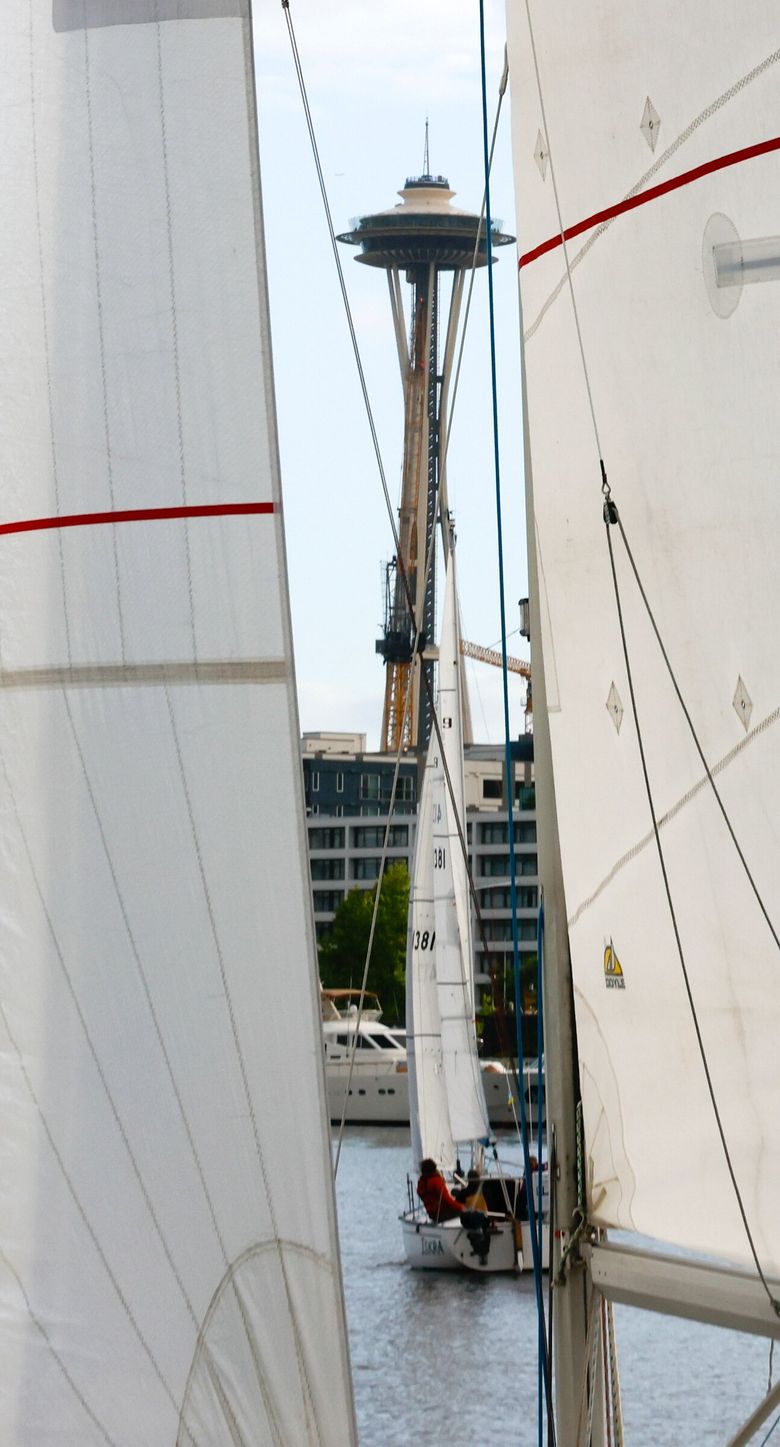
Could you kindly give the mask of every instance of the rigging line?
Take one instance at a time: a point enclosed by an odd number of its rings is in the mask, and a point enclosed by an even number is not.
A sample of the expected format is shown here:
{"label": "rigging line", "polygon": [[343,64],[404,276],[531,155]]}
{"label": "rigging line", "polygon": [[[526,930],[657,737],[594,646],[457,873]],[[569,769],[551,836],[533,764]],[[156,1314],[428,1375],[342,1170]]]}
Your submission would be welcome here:
{"label": "rigging line", "polygon": [[606,1348],[607,1324],[607,1316],[606,1311],[607,1303],[606,1298],[602,1297],[600,1305],[600,1334],[602,1345],[602,1374],[605,1410],[604,1415],[606,1431],[606,1447],[613,1447],[611,1424],[610,1404],[611,1400],[608,1354]]}
{"label": "rigging line", "polygon": [[[543,1079],[543,1030],[544,1026],[543,1003],[544,953],[544,902],[543,895],[540,899],[537,923],[537,1176],[537,1192],[539,1256],[541,1261],[543,1254],[544,1225],[543,1214],[543,1163],[542,1159],[544,1090]],[[539,1447],[543,1447],[543,1376],[540,1369],[538,1385],[538,1411]],[[543,1350],[547,1349],[551,1361],[551,1346],[547,1341],[544,1317],[540,1315],[538,1321],[538,1330],[540,1334],[540,1368],[543,1357]],[[551,1167],[548,1160],[548,1179],[550,1186],[550,1199],[552,1205],[552,1186]],[[551,1277],[552,1252],[550,1253],[548,1270]],[[551,1317],[551,1299],[548,1305],[548,1313]],[[554,1436],[554,1422],[551,1429]],[[530,1099],[530,1084],[529,1080],[529,1103]],[[551,1419],[548,1412],[548,1424]]]}
{"label": "rigging line", "polygon": [[[469,283],[464,311],[459,348],[453,380],[452,395],[446,421],[445,447],[441,463],[441,474],[446,478],[446,464],[449,451],[452,425],[465,347],[466,336],[477,269],[476,265],[482,234],[486,200],[484,189],[483,194],[476,239],[469,272]],[[505,59],[504,68],[499,86],[499,96],[494,121],[490,145],[488,166],[491,173],[502,106],[508,80],[508,58],[505,46]]]}
{"label": "rigging line", "polygon": [[763,1438],[758,1447],[765,1447],[772,1437],[776,1429],[780,1423],[780,1415],[778,1415],[769,1430]]}
{"label": "rigging line", "polygon": [[780,1316],[780,1302],[773,1295],[760,1262],[732,1161],[717,1101],[689,977],[672,894],[650,781],[636,699],[611,534],[611,527],[618,519],[617,508],[608,496],[604,505],[604,521],[624,659],[643,776],[662,876],[685,987],[708,1090],[726,1163],[750,1250],[760,1282],[776,1315]]}
{"label": "rigging line", "polygon": [[631,211],[689,185],[718,171],[773,152],[780,149],[780,137],[773,137],[730,153],[713,158],[643,191],[637,191],[599,211],[581,219],[534,247],[520,258],[519,266],[522,268],[554,250],[565,241],[572,239],[588,231],[598,228],[604,229],[609,222]]}
{"label": "rigging line", "polygon": [[398,559],[398,565],[409,599],[411,595],[401,555],[400,543],[366,379],[337,243],[321,160],[291,13],[290,0],[281,0],[286,22],[305,118],[326,219],[327,228],[335,264],[360,385],[372,442]]}
{"label": "rigging line", "polygon": [[[548,1233],[548,1259],[550,1264],[548,1271],[548,1301],[547,1346],[548,1360],[553,1361],[554,1339],[554,1300],[552,1263],[554,1259],[554,1244],[556,1237],[556,1216],[557,1194],[556,1186],[557,1170],[557,1159],[555,1129],[553,1124],[548,1149],[548,1167],[550,1186],[550,1203]],[[548,1413],[547,1447],[555,1447],[555,1421]]]}
{"label": "rigging line", "polygon": [[[419,640],[420,629],[415,616],[414,601],[401,550],[398,530],[382,458],[356,332],[337,243],[306,85],[292,18],[290,0],[281,0],[285,18],[322,200],[350,336],[387,511],[397,557],[397,563],[412,624],[415,646]],[[443,748],[441,737],[435,718],[432,684],[427,671],[421,667],[420,673],[434,718],[439,744]],[[446,760],[442,760],[454,814],[454,796]],[[467,859],[465,836],[459,827],[462,848]],[[435,501],[435,517],[439,512],[439,497]],[[426,561],[426,578],[430,567],[429,557]]]}
{"label": "rigging line", "polygon": [[622,1407],[616,1337],[614,1322],[614,1310],[612,1301],[606,1301],[606,1337],[605,1350],[608,1355],[609,1371],[608,1376],[610,1391],[607,1419],[614,1434],[614,1447],[623,1447],[623,1428]]}
{"label": "rigging line", "polygon": [[412,666],[407,675],[403,710],[388,810],[388,817],[385,827],[382,851],[373,904],[371,921],[350,1058],[348,1075],[345,1087],[333,1171],[334,1179],[337,1177],[346,1122],[347,1104],[351,1087],[359,1037],[359,1031],[364,1009],[364,1002],[375,935],[382,885],[385,873],[390,835],[394,811],[406,723],[411,701],[414,670],[419,664],[419,653],[417,649],[417,635],[415,634]]}
{"label": "rigging line", "polygon": [[[306,86],[291,13],[290,0],[281,0],[283,8],[311,146],[332,249],[370,431],[396,553],[398,567],[414,632],[415,651],[421,633],[415,617],[414,602],[400,546],[397,524],[388,486],[350,304],[348,296],[332,218]],[[476,898],[468,857],[465,835],[455,807],[453,786],[443,749],[443,744],[434,705],[432,684],[427,671],[420,667],[420,675],[430,704],[433,722],[442,754],[442,763],[469,877],[472,898]],[[430,557],[426,562],[426,576],[430,565]],[[437,497],[435,516],[440,511]],[[431,543],[433,549],[434,528]]]}
{"label": "rigging line", "polygon": [[[419,650],[420,629],[416,618],[408,580],[402,567],[402,575],[413,629],[412,650],[412,664],[407,674],[403,708],[386,824],[363,974],[347,1079],[343,1099],[334,1166],[334,1179],[337,1177],[346,1122],[347,1105],[353,1074],[373,945],[389,844],[389,836],[395,804],[407,720],[411,703],[414,671],[417,667],[427,689],[434,723],[437,719],[428,672],[423,668]],[[435,522],[425,558],[424,594],[426,592],[435,550]],[[434,502],[434,519],[439,515],[439,485],[437,481]],[[454,794],[450,783],[450,789],[454,814]],[[469,870],[467,849],[465,867]],[[437,734],[443,751],[437,724]]]}
{"label": "rigging line", "polygon": [[[742,90],[780,60],[780,50],[776,50],[731,86],[700,112],[653,162],[622,199],[629,200],[662,170],[668,161],[691,137],[695,132]],[[552,290],[524,334],[525,342],[529,341],[538,329],[547,312],[557,299],[566,283],[565,272]],[[594,231],[572,258],[572,269],[579,265],[591,248],[612,224],[611,220],[606,220]]]}
{"label": "rigging line", "polygon": [[[481,69],[483,161],[484,166],[491,381],[492,418],[499,594],[502,647],[502,672],[506,773],[508,792],[507,808],[510,867],[510,885],[516,1021],[518,1036],[517,1046],[520,1081],[523,1075],[522,1006],[517,909],[517,892],[511,752],[506,634],[506,620],[498,411],[498,399],[493,275],[492,236],[487,103],[487,79],[484,0],[479,0],[480,63]],[[544,1321],[541,1262],[535,1221],[529,1141],[524,1092],[521,1085],[520,1094],[524,1169],[532,1251],[537,1312],[540,1320]],[[551,1372],[546,1350],[546,1334],[540,1333],[540,1357],[543,1367],[549,1415],[553,1413]]]}
{"label": "rigging line", "polygon": [[697,752],[704,768],[706,776],[750,886],[776,946],[780,949],[780,937],[773,923],[739,842],[698,737],[696,729],[684,699],[652,609],[641,579],[617,508],[615,508],[616,520],[639,592],[643,602],[676,695],[691,734]]}
{"label": "rigging line", "polygon": [[603,456],[585,351],[573,281],[572,273],[558,189],[553,153],[547,121],[530,7],[531,0],[525,0],[525,7],[544,134],[546,140],[555,205],[576,332],[591,419],[599,459]]}
{"label": "rigging line", "polygon": [[583,1447],[583,1428],[588,1424],[588,1429],[584,1439],[585,1447],[591,1447],[592,1406],[594,1366],[597,1341],[595,1330],[599,1293],[593,1291],[587,1313],[587,1326],[585,1352],[580,1382],[578,1418],[576,1432],[576,1447]]}

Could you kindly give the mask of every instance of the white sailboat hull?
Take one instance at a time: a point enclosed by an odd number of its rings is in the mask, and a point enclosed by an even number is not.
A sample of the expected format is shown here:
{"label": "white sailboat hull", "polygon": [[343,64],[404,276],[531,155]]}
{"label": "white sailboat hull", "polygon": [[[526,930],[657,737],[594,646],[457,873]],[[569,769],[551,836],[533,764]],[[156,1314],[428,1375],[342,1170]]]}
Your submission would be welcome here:
{"label": "white sailboat hull", "polygon": [[[458,1218],[442,1223],[431,1222],[414,1212],[406,1212],[401,1218],[404,1246],[411,1269],[436,1270],[468,1270],[486,1274],[502,1272],[520,1272],[534,1269],[529,1222],[494,1221],[491,1226],[487,1254],[480,1254],[475,1248],[472,1237]],[[543,1242],[542,1267],[548,1270],[549,1256],[546,1233]]]}

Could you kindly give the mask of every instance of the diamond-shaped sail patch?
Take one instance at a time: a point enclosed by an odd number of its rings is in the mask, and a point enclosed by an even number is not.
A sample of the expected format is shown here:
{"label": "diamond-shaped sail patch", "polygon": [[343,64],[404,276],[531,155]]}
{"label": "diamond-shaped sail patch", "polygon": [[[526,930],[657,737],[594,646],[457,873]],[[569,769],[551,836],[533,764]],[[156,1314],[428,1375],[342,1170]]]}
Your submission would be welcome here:
{"label": "diamond-shaped sail patch", "polygon": [[613,681],[606,703],[606,707],[611,716],[617,732],[619,733],[624,712],[623,705],[616,687]]}
{"label": "diamond-shaped sail patch", "polygon": [[543,136],[540,129],[538,133],[536,147],[534,154],[534,158],[540,171],[543,180],[546,179],[546,173],[549,157],[549,153]]}
{"label": "diamond-shaped sail patch", "polygon": [[753,707],[752,700],[741,677],[739,675],[733,701],[733,706],[744,727],[746,732],[749,728]]}
{"label": "diamond-shaped sail patch", "polygon": [[640,128],[644,135],[650,148],[654,152],[656,147],[661,121],[649,97],[647,97]]}

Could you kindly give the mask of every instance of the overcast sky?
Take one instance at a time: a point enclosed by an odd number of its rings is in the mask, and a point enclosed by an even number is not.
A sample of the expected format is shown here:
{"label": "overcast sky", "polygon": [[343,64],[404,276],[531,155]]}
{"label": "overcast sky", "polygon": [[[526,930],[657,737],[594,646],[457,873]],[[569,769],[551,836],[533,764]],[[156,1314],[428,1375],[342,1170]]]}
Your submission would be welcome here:
{"label": "overcast sky", "polygon": [[[255,22],[264,201],[290,579],[302,729],[352,729],[367,733],[369,748],[378,746],[384,686],[383,667],[374,649],[383,613],[383,567],[394,548],[358,383],[292,62],[284,14],[279,0],[257,0]],[[459,206],[479,211],[483,184],[478,2],[470,0],[290,0],[336,230],[347,229],[352,217],[394,205],[405,177],[422,171],[425,117],[430,119],[430,169],[448,176]],[[500,637],[488,342],[487,281],[484,270],[477,279],[448,460],[450,500],[456,516],[461,604],[466,637],[490,646]],[[495,269],[508,630],[517,629],[517,599],[527,592],[520,417],[517,291],[514,247],[506,247]],[[402,393],[385,276],[355,263],[352,249],[343,248],[343,261],[391,495],[396,505],[400,496]],[[470,664],[469,681],[475,737],[499,741],[503,736],[500,670]],[[492,178],[493,213],[515,232],[507,94]],[[503,63],[504,11],[502,0],[487,0],[489,112],[492,124]],[[523,728],[522,687],[510,679],[513,733]],[[526,646],[514,633],[509,649],[527,657]]]}

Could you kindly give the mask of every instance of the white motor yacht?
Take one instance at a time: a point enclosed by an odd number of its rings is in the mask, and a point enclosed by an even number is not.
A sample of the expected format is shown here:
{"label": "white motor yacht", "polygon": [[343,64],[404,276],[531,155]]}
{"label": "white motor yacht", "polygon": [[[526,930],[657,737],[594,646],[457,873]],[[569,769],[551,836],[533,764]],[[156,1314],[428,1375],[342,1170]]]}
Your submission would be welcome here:
{"label": "white motor yacht", "polygon": [[[321,994],[328,1105],[331,1123],[340,1124],[346,1096],[345,1124],[409,1125],[409,1103],[405,1030],[388,1027],[381,1020],[381,1008],[376,994],[366,992],[361,1013],[359,990],[323,990]],[[517,1107],[513,1072],[498,1060],[481,1061],[482,1081],[492,1126],[515,1126]],[[524,1067],[526,1112],[532,1125],[537,1123],[538,1087],[536,1063]],[[356,1032],[358,1037],[350,1080],[350,1064]]]}

